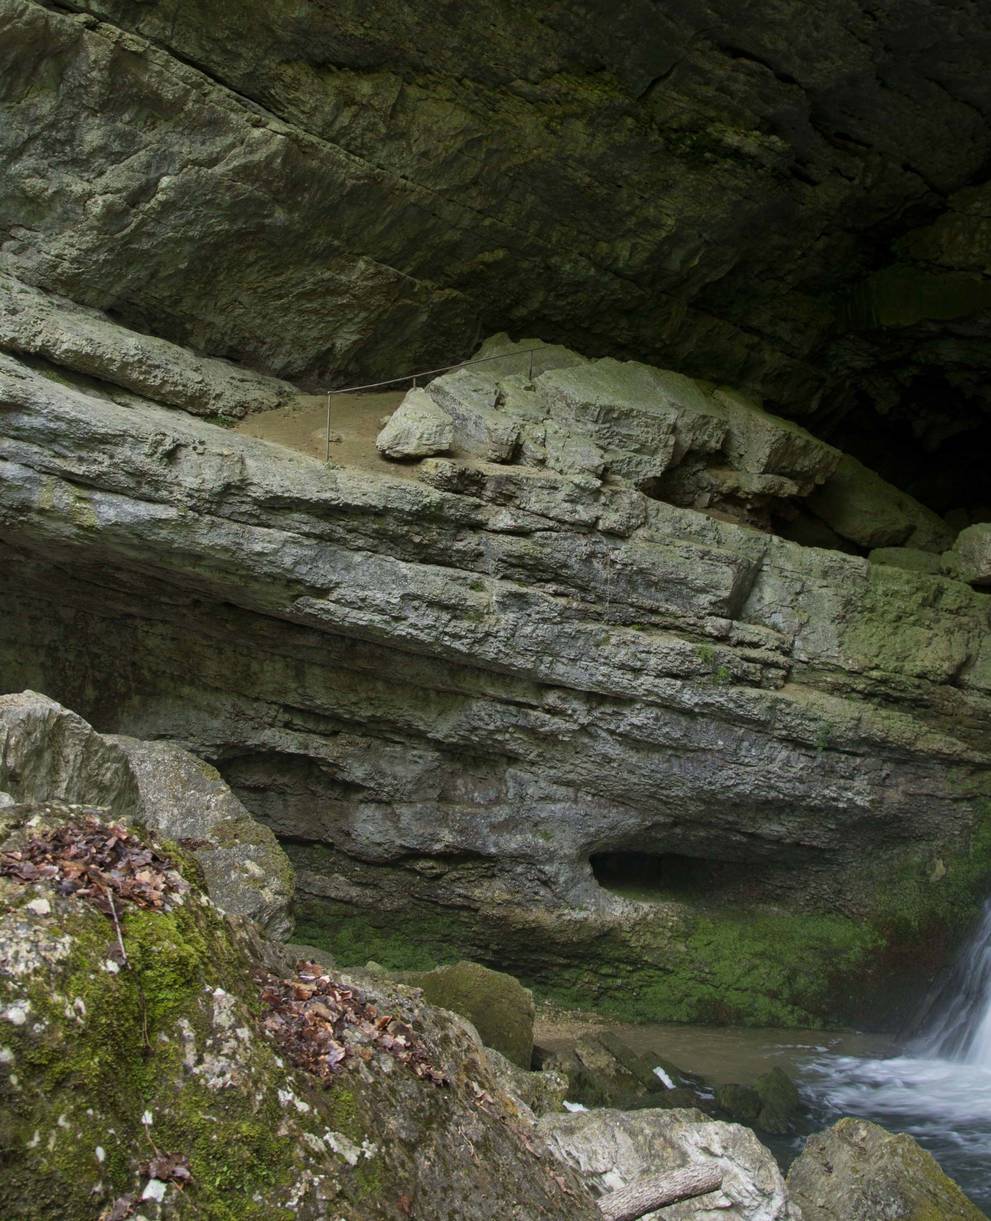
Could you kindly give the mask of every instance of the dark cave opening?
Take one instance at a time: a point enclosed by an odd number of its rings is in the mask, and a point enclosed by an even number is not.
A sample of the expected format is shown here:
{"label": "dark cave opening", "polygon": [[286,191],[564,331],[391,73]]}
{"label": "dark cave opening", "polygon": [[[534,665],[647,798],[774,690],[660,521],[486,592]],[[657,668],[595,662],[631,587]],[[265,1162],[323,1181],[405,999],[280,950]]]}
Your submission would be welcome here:
{"label": "dark cave opening", "polygon": [[600,887],[624,898],[644,902],[659,902],[667,900],[725,896],[727,891],[736,892],[752,878],[753,869],[751,863],[714,860],[674,853],[655,853],[633,850],[616,850],[593,853],[589,859],[593,875]]}

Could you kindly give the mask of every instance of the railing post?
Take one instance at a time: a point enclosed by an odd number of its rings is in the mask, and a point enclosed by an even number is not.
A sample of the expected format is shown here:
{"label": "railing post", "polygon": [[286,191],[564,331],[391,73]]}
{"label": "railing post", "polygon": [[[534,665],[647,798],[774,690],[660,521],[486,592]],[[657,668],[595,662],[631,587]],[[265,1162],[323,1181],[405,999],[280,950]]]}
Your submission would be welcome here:
{"label": "railing post", "polygon": [[528,380],[528,385],[532,385],[533,381],[533,358],[534,350],[530,348],[529,357]]}
{"label": "railing post", "polygon": [[330,458],[331,416],[332,393],[328,391],[327,395],[326,412],[326,432],[325,455],[325,461],[329,462]]}

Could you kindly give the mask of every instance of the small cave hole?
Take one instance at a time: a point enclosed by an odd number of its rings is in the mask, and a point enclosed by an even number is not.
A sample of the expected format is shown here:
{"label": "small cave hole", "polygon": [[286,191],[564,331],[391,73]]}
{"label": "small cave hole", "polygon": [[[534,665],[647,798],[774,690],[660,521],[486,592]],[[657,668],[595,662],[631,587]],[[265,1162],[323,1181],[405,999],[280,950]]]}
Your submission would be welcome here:
{"label": "small cave hole", "polygon": [[738,862],[716,861],[673,853],[652,853],[626,850],[601,852],[590,855],[590,864],[595,881],[604,889],[628,899],[643,902],[658,902],[673,899],[701,899],[706,897],[725,896],[726,892],[737,888],[751,870],[751,866]]}

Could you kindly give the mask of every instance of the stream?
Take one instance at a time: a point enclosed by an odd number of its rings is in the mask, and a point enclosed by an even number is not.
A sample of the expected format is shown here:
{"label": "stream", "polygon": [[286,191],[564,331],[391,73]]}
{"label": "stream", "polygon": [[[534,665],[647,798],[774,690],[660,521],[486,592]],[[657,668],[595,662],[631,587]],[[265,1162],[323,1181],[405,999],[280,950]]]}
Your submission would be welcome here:
{"label": "stream", "polygon": [[[900,1046],[889,1036],[803,1030],[608,1023],[633,1050],[673,1062],[685,1071],[697,1073],[713,1084],[732,1082],[750,1084],[774,1066],[782,1067],[797,1084],[809,1108],[814,1130],[822,1129],[846,1114],[873,1120],[891,1131],[908,1132],[936,1157],[944,1169],[985,1213],[991,1217],[991,1067],[951,1057],[935,1036]],[[760,1135],[784,1167],[800,1152],[805,1137],[772,1137]],[[575,1031],[570,1034],[569,1042],[584,1031]]]}

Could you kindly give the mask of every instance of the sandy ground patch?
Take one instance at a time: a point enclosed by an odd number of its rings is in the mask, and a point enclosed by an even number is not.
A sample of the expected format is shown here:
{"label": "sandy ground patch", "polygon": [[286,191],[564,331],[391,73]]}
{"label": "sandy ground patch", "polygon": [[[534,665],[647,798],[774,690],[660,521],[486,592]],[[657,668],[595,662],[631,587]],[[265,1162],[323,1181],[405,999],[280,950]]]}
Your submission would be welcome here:
{"label": "sandy ground patch", "polygon": [[[382,426],[382,418],[391,414],[402,403],[406,390],[377,393],[338,395],[333,398],[331,408],[331,460],[339,464],[398,477],[415,478],[417,464],[388,461],[381,457],[375,447],[375,440]],[[270,441],[298,451],[322,461],[325,455],[326,399],[324,395],[301,395],[284,407],[250,416],[239,423],[236,430],[246,435]]]}

